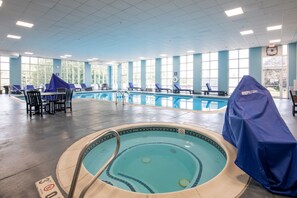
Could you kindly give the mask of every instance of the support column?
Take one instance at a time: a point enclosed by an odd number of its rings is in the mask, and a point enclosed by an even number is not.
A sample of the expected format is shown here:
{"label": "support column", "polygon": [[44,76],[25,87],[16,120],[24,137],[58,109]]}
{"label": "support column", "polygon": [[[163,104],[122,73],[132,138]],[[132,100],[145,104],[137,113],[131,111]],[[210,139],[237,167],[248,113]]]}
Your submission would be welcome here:
{"label": "support column", "polygon": [[[131,61],[129,62],[128,63],[128,83],[130,82],[133,82],[133,62]],[[128,86],[128,85],[127,83],[127,88]]]}
{"label": "support column", "polygon": [[85,79],[84,81],[87,87],[90,87],[91,85],[91,80],[92,82],[91,75],[91,64],[89,62],[85,62]]}
{"label": "support column", "polygon": [[[180,78],[180,56],[174,56],[173,59],[173,76],[176,76],[179,80]],[[174,81],[172,84],[173,89],[174,91]]]}
{"label": "support column", "polygon": [[155,61],[155,83],[161,83],[161,58],[156,58]]}
{"label": "support column", "polygon": [[297,64],[296,60],[297,52],[296,47],[297,49],[297,43],[292,43],[288,44],[288,76],[288,78],[289,88],[294,86],[294,80],[296,80],[297,78]]}
{"label": "support column", "polygon": [[228,89],[229,79],[228,81],[229,75],[229,62],[228,51],[221,51],[217,54],[219,55],[218,60],[218,90],[227,91],[228,93]]}
{"label": "support column", "polygon": [[55,74],[61,78],[62,76],[61,60],[62,59],[53,59],[53,73]]}
{"label": "support column", "polygon": [[201,53],[199,54],[194,54],[193,67],[193,85],[194,93],[201,93],[201,89],[202,85],[201,86],[202,76],[202,55]]}
{"label": "support column", "polygon": [[262,66],[262,48],[260,47],[256,47],[254,48],[250,48],[249,51],[249,72],[250,76],[254,77],[261,85]]}
{"label": "support column", "polygon": [[10,85],[14,85],[13,84],[17,85],[21,85],[22,81],[21,80],[21,72],[22,74],[21,67],[21,56],[17,57],[19,58],[10,58]]}
{"label": "support column", "polygon": [[146,89],[146,60],[141,60],[141,89],[144,90]]}

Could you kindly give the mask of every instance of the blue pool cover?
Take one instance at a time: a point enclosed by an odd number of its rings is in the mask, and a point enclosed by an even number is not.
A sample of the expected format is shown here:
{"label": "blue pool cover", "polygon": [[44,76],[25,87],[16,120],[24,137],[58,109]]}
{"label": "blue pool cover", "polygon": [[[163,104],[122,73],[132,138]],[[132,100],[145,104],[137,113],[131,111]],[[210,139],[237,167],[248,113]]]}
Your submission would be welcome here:
{"label": "blue pool cover", "polygon": [[223,137],[238,149],[237,157],[234,163],[271,192],[296,197],[297,195],[297,144],[295,139],[280,115],[268,90],[261,85],[253,78],[249,76],[244,76],[231,96],[228,103],[225,117],[225,121],[223,129]]}
{"label": "blue pool cover", "polygon": [[48,89],[45,90],[45,92],[56,92],[57,88],[65,88],[70,89],[69,84],[57,76],[58,75],[53,74],[52,75],[49,85]]}

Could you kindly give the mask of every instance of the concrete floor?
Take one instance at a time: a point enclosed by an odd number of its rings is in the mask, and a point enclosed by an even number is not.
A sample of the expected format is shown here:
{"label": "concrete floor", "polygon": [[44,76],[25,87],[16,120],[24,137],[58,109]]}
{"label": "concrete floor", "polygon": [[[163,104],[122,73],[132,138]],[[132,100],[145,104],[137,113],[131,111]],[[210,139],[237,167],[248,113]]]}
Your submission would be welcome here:
{"label": "concrete floor", "polygon": [[[13,99],[7,95],[1,94],[0,99],[0,198],[10,197],[17,198],[33,198],[38,197],[38,193],[35,187],[35,182],[50,175],[57,181],[55,173],[56,165],[62,153],[73,143],[82,137],[99,130],[110,127],[128,123],[149,122],[169,122],[199,125],[216,132],[221,133],[223,125],[224,112],[210,114],[164,108],[157,108],[138,105],[120,105],[116,106],[114,103],[92,100],[86,102],[82,99],[77,99],[73,101],[73,113],[58,112],[52,116],[47,114],[42,118],[36,115],[31,118],[25,113],[25,103]],[[286,99],[276,99],[275,102],[282,116],[297,140],[297,117],[291,116],[291,101]],[[253,180],[249,185],[247,189],[241,197],[245,198],[282,197],[268,192]]]}

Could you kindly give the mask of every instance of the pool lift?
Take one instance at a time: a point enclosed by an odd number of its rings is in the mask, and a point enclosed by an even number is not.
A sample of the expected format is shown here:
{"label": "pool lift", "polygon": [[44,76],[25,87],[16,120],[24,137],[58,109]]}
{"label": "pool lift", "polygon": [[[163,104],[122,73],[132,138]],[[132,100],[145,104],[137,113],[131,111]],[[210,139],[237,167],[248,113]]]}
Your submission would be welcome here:
{"label": "pool lift", "polygon": [[[129,91],[125,90],[118,90],[116,93],[115,103],[117,106],[118,102],[118,99],[122,99],[122,105],[125,105],[125,98],[129,98],[130,94]],[[127,96],[128,97],[125,96],[126,94]]]}
{"label": "pool lift", "polygon": [[105,136],[114,134],[116,138],[116,146],[115,150],[113,154],[109,159],[103,166],[96,174],[92,179],[83,189],[79,194],[79,198],[83,198],[91,186],[99,177],[111,162],[114,160],[118,153],[120,146],[120,136],[118,132],[116,130],[112,129],[107,129],[102,133],[98,135],[91,140],[84,146],[79,155],[75,169],[73,176],[72,182],[70,188],[68,195],[68,198],[73,198],[78,178],[82,163],[83,160],[90,148],[101,138]]}

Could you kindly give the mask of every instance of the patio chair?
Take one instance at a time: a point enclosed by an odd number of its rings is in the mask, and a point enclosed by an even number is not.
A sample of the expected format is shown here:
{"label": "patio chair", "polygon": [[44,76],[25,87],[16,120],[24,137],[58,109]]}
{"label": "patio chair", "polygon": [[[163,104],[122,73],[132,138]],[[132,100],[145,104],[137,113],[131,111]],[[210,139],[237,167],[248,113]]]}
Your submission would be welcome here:
{"label": "patio chair", "polygon": [[156,87],[156,91],[158,92],[162,92],[160,91],[165,90],[168,92],[166,93],[171,92],[172,92],[172,89],[166,88],[162,88],[160,84],[158,83],[156,83],[155,85]]}
{"label": "patio chair", "polygon": [[293,105],[292,103],[292,114],[295,118],[295,113],[297,113],[296,106],[297,108],[297,95],[293,95],[292,91],[290,89],[289,93],[290,91],[290,95],[292,100]]}
{"label": "patio chair", "polygon": [[87,87],[85,83],[81,83],[81,88],[86,91],[91,91],[94,89],[91,87]]}
{"label": "patio chair", "polygon": [[174,83],[174,87],[175,87],[178,93],[180,93],[180,91],[189,91],[190,94],[194,93],[193,92],[193,90],[189,89],[182,89],[178,83]]}
{"label": "patio chair", "polygon": [[129,85],[128,90],[135,90],[133,89],[141,91],[142,89],[139,87],[135,87],[132,82],[129,82]]}
{"label": "patio chair", "polygon": [[109,87],[107,83],[103,83],[101,86],[101,90],[109,90]]}
{"label": "patio chair", "polygon": [[13,85],[12,84],[10,93],[13,94],[21,94],[23,90],[20,85]]}
{"label": "patio chair", "polygon": [[55,106],[56,104],[59,108],[59,110],[64,110],[65,114],[68,107],[72,113],[72,103],[73,89],[67,89],[66,91],[65,98],[64,96],[61,100],[57,100],[55,103]]}
{"label": "patio chair", "polygon": [[221,91],[215,90],[217,91],[213,90],[212,89],[209,83],[206,83],[206,86],[208,90],[203,90],[204,94],[205,95],[209,95],[209,93],[218,93],[219,96],[227,96],[228,95],[226,91]]}
{"label": "patio chair", "polygon": [[29,103],[27,94],[25,90],[22,90],[25,100],[26,104],[26,112],[28,115],[29,111]]}
{"label": "patio chair", "polygon": [[30,114],[30,117],[32,117],[32,113],[37,114],[35,113],[39,113],[42,117],[43,115],[43,110],[50,106],[48,102],[46,102],[42,101],[41,96],[41,95],[40,91],[32,90],[31,91],[27,91],[28,106]]}

